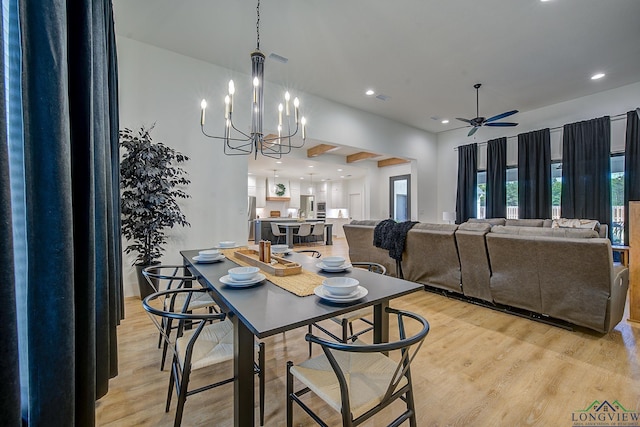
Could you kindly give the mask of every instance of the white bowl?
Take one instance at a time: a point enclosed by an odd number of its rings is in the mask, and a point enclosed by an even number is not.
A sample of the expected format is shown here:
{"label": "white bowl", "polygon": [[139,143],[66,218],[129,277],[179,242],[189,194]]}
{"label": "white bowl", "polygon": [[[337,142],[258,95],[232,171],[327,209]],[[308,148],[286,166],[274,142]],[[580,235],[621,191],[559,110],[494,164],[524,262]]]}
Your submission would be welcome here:
{"label": "white bowl", "polygon": [[327,278],[322,282],[325,290],[330,294],[340,296],[348,295],[356,291],[356,289],[359,285],[359,281],[355,279],[347,277],[334,277],[332,278]]}
{"label": "white bowl", "polygon": [[274,253],[284,253],[288,251],[289,249],[288,245],[284,244],[282,245],[272,245],[271,247],[271,251]]}
{"label": "white bowl", "polygon": [[200,259],[205,260],[217,258],[220,254],[220,251],[215,249],[211,249],[213,250],[205,250],[199,251],[199,255]]}
{"label": "white bowl", "polygon": [[237,267],[228,270],[228,273],[232,280],[239,281],[245,281],[254,278],[260,269],[257,267]]}
{"label": "white bowl", "polygon": [[228,247],[226,248],[236,246],[236,242],[234,241],[220,241],[219,243],[219,247],[223,247],[221,248]]}
{"label": "white bowl", "polygon": [[344,257],[336,256],[331,256],[323,258],[322,257],[322,261],[326,266],[331,267],[339,267],[345,263],[345,259]]}

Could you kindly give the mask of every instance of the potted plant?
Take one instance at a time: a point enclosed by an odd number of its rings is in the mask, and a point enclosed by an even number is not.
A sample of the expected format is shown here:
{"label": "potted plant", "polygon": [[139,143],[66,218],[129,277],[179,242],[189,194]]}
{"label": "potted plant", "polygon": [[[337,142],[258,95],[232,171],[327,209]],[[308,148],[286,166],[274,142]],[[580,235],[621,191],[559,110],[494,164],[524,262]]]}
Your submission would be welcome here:
{"label": "potted plant", "polygon": [[130,243],[125,249],[126,254],[133,252],[137,254],[133,264],[136,266],[141,299],[154,291],[142,275],[142,270],[148,266],[158,264],[167,241],[166,230],[176,225],[190,226],[178,203],[178,199],[185,199],[191,197],[182,189],[191,182],[186,177],[187,173],[179,165],[187,161],[188,157],[162,143],[153,141],[150,134],[154,126],[148,129],[142,126],[137,132],[126,128],[119,132],[122,159],[120,163],[122,230],[122,234]]}

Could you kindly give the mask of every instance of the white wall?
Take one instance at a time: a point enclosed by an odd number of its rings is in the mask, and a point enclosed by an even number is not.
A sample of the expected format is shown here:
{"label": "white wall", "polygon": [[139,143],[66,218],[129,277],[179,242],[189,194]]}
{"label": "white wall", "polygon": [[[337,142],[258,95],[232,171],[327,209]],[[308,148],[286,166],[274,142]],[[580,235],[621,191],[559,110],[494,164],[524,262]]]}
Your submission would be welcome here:
{"label": "white wall", "polygon": [[[201,98],[210,98],[207,121],[214,128],[222,119],[216,116],[212,96],[220,94],[220,117],[223,113],[222,97],[226,92],[228,79],[236,81],[236,108],[234,112],[238,122],[249,123],[248,109],[241,109],[243,82],[249,82],[251,77],[123,37],[118,37],[120,126],[134,128],[156,124],[152,137],[180,151],[191,158],[185,168],[192,182],[187,189],[192,198],[181,203],[191,227],[170,230],[170,239],[163,262],[168,263],[180,262],[179,250],[210,247],[220,240],[244,241],[247,237],[247,158],[243,156],[224,156],[221,144],[206,138],[201,134],[199,124]],[[309,120],[308,133],[310,138],[347,145],[386,154],[416,159],[415,166],[411,171],[418,190],[414,199],[422,222],[436,219],[437,210],[433,201],[436,196],[436,160],[437,148],[435,135],[307,94],[296,94],[300,97]],[[369,196],[374,207],[367,217],[381,217],[378,187],[374,178],[368,176],[364,185],[365,207]],[[125,295],[135,295],[137,291],[135,272],[130,268],[125,270]],[[281,87],[265,82],[265,105],[276,104],[274,96],[284,91]],[[275,108],[272,116],[266,115],[265,123],[276,123]],[[130,265],[134,259],[124,255],[124,267]]]}
{"label": "white wall", "polygon": [[[519,113],[509,118],[520,124],[516,128],[505,129],[483,127],[472,137],[466,137],[469,127],[438,133],[437,168],[438,189],[437,194],[437,211],[440,219],[443,211],[455,211],[457,184],[457,152],[454,147],[475,142],[483,143],[491,139],[504,136],[508,137],[538,129],[559,127],[569,123],[601,117],[607,115],[612,116],[630,111],[640,106],[640,82],[630,85],[527,112]],[[624,151],[625,119],[611,122],[612,144],[612,152]],[[552,131],[551,135],[552,151],[552,159],[557,160],[561,158],[562,150],[561,143],[562,131]],[[507,152],[508,164],[513,165],[517,164],[517,138],[507,138]],[[483,164],[485,146],[480,146],[479,151],[479,163]]]}

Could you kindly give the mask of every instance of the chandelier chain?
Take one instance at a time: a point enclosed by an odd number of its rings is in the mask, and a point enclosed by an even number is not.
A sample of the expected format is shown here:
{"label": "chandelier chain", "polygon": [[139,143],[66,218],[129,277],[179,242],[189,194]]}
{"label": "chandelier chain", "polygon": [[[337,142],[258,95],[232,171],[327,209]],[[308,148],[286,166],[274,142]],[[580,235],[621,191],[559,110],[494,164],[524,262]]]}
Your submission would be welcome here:
{"label": "chandelier chain", "polygon": [[258,0],[257,4],[256,13],[257,11],[256,33],[257,31],[257,50],[260,50],[260,34],[259,30],[260,18],[260,0]]}

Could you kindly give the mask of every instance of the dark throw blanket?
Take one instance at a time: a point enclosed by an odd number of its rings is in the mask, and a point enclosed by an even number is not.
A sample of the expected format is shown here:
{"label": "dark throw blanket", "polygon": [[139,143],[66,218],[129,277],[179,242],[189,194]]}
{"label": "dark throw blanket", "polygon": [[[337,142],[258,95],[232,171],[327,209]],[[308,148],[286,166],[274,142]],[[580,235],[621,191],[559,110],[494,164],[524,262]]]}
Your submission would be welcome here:
{"label": "dark throw blanket", "polygon": [[374,233],[373,244],[377,247],[389,250],[389,255],[392,259],[400,261],[402,260],[402,254],[404,250],[407,232],[418,222],[412,221],[408,221],[397,223],[394,220],[388,219],[382,221],[375,226]]}

